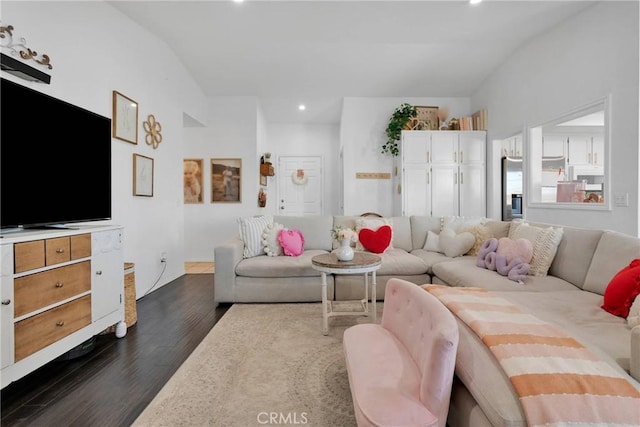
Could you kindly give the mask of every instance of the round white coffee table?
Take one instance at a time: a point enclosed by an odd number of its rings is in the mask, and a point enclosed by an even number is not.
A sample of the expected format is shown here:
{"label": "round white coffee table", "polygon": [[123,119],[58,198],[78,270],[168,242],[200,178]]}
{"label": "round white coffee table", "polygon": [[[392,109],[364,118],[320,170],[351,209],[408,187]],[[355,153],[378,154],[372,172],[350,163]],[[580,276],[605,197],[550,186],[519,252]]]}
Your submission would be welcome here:
{"label": "round white coffee table", "polygon": [[[376,271],[381,267],[381,258],[377,255],[366,252],[355,252],[353,260],[349,261],[339,261],[336,255],[331,253],[314,256],[312,259],[312,264],[313,268],[321,272],[322,280],[323,329],[323,334],[328,335],[328,317],[352,315],[367,316],[371,315],[376,322]],[[344,275],[347,274],[364,274],[364,299],[355,302],[360,302],[359,310],[352,310],[344,311],[335,309],[333,301],[328,299],[327,292],[327,282],[326,277],[327,273]],[[368,276],[370,272],[372,277],[371,284],[371,299],[369,303],[369,283]]]}

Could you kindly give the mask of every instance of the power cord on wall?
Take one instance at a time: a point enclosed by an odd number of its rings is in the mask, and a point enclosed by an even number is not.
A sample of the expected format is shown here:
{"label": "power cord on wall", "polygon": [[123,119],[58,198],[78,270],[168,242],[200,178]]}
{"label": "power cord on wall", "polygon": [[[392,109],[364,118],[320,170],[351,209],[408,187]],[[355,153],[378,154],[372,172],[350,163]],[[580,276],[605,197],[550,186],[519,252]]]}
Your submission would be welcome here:
{"label": "power cord on wall", "polygon": [[161,262],[163,265],[163,266],[162,270],[159,276],[153,285],[145,292],[141,298],[145,296],[154,289],[157,284],[158,284],[160,279],[166,270],[167,262],[166,260],[161,260]]}

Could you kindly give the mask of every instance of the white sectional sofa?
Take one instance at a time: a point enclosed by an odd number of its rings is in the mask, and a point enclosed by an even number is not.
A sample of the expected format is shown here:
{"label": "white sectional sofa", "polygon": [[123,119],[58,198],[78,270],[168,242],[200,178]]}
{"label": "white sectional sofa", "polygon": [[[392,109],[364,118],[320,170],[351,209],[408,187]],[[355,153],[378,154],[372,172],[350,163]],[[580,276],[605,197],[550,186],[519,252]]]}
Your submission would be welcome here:
{"label": "white sectional sofa", "polygon": [[[562,238],[546,276],[528,276],[521,284],[476,265],[476,256],[447,257],[443,254],[423,249],[428,231],[439,232],[445,219],[436,217],[391,217],[393,232],[392,248],[382,254],[383,262],[377,276],[377,296],[383,296],[387,279],[397,277],[420,285],[430,283],[461,287],[482,287],[517,304],[542,320],[556,325],[575,338],[622,374],[636,389],[640,391],[640,326],[631,329],[625,319],[611,314],[601,308],[606,287],[618,271],[640,256],[640,239],[612,231],[562,227]],[[237,237],[215,247],[215,289],[217,302],[284,302],[321,301],[321,275],[311,267],[311,259],[314,255],[331,251],[334,247],[329,231],[337,225],[354,227],[357,217],[338,216],[296,217],[276,216],[274,220],[289,228],[299,228],[305,237],[305,252],[299,257],[270,257],[263,255],[243,260],[243,242]],[[449,426],[526,426],[526,420],[518,399],[509,380],[492,354],[469,327],[460,320],[460,336],[456,364],[456,377],[452,394],[449,419]],[[329,278],[329,293],[337,300],[361,298],[362,277],[335,275]],[[496,238],[507,237],[511,226],[509,222],[487,221],[485,225]],[[547,228],[549,224],[531,224]]]}

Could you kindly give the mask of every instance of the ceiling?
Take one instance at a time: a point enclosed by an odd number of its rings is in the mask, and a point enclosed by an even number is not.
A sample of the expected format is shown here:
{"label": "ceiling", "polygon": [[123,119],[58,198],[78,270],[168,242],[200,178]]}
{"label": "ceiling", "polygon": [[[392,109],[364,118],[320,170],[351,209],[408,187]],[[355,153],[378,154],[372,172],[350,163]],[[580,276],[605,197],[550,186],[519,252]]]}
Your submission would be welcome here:
{"label": "ceiling", "polygon": [[[257,96],[260,100],[268,122],[337,123],[339,119],[342,97],[470,97],[483,81],[520,46],[591,5],[589,1],[486,1],[473,6],[465,0],[431,1],[324,1],[302,0],[294,1],[248,0],[240,4],[229,0],[207,1],[111,1],[111,5],[164,41],[175,53],[207,96]],[[299,103],[307,104],[306,111],[298,111]]]}

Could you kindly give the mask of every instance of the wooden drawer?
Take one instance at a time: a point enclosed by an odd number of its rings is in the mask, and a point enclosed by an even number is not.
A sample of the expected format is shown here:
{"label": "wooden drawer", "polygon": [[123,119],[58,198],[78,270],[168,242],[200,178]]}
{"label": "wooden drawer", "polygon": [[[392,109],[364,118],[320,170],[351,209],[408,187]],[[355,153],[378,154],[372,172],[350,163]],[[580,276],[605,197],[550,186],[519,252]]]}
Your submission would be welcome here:
{"label": "wooden drawer", "polygon": [[14,269],[15,273],[19,273],[43,267],[45,266],[45,240],[38,240],[36,241],[31,241],[14,244]]}
{"label": "wooden drawer", "polygon": [[82,328],[91,324],[91,296],[88,295],[19,322],[14,325],[15,337],[15,358],[16,362]]}
{"label": "wooden drawer", "polygon": [[71,260],[70,239],[69,237],[59,237],[61,238],[45,239],[45,247],[46,265],[48,266],[66,262]]}
{"label": "wooden drawer", "polygon": [[91,290],[91,261],[84,261],[79,263],[53,269],[14,279],[14,317],[19,317],[31,312],[87,291]]}
{"label": "wooden drawer", "polygon": [[91,236],[90,232],[85,234],[77,235],[70,237],[71,256],[71,260],[74,260],[91,256]]}

